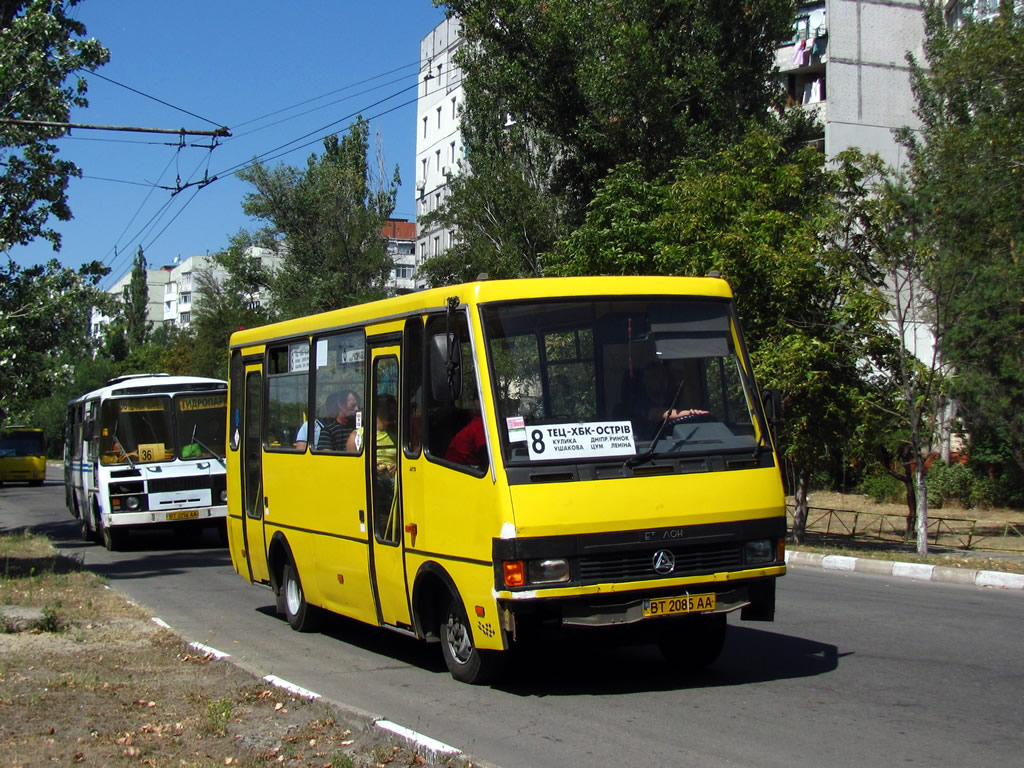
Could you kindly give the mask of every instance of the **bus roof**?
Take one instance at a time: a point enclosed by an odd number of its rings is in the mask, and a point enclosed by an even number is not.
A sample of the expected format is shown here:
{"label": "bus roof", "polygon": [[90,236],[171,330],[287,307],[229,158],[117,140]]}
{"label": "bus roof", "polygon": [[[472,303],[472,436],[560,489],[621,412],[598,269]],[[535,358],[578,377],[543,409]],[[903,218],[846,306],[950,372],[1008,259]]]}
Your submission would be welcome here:
{"label": "bus roof", "polygon": [[137,374],[113,378],[105,385],[70,401],[74,403],[92,399],[126,395],[164,394],[182,392],[220,390],[226,389],[226,382],[220,379],[191,376],[180,376],[162,373],[158,374]]}
{"label": "bus roof", "polygon": [[230,347],[235,348],[272,339],[301,335],[324,328],[331,328],[401,316],[420,311],[439,311],[445,309],[448,297],[457,296],[462,304],[474,305],[506,300],[640,295],[645,296],[671,296],[678,295],[723,298],[733,298],[731,288],[725,280],[716,277],[620,276],[591,276],[581,277],[528,278],[509,280],[485,280],[425,290],[235,332],[230,338]]}

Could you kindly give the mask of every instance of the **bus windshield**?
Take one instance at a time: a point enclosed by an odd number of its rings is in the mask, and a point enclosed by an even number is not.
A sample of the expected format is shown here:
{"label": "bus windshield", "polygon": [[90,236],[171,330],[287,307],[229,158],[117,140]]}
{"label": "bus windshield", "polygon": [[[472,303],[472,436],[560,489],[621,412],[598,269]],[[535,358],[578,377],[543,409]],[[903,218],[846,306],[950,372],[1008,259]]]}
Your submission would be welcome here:
{"label": "bus windshield", "polygon": [[45,455],[45,441],[41,430],[33,429],[12,429],[0,432],[0,457],[37,457]]}
{"label": "bus windshield", "polygon": [[103,402],[101,413],[101,459],[103,464],[138,463],[169,461],[176,459],[193,460],[216,458],[221,461],[224,452],[226,423],[225,419],[226,393],[206,394],[182,393],[171,397],[166,395],[108,399]]}
{"label": "bus windshield", "polygon": [[165,396],[114,398],[103,401],[101,411],[101,460],[103,464],[160,462],[172,460],[175,456],[170,397]]}
{"label": "bus windshield", "polygon": [[178,445],[180,449],[180,457],[186,460],[215,458],[223,461],[226,441],[226,393],[212,394],[183,394],[175,395]]}
{"label": "bus windshield", "polygon": [[752,385],[737,349],[737,335],[728,303],[717,299],[681,297],[631,297],[618,299],[563,299],[545,302],[504,302],[482,307],[482,318],[493,375],[504,454],[508,463],[617,459],[682,458],[716,453],[757,452],[763,432],[756,419]]}

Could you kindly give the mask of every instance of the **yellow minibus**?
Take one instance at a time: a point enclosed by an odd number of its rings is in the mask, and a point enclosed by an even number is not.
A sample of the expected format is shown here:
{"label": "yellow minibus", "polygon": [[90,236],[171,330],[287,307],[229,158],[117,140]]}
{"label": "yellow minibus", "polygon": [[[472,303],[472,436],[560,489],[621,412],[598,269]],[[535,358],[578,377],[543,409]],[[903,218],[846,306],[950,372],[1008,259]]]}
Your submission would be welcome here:
{"label": "yellow minibus", "polygon": [[6,482],[25,482],[33,486],[39,486],[43,484],[46,474],[46,442],[42,429],[23,426],[11,426],[0,430],[0,485]]}
{"label": "yellow minibus", "polygon": [[508,651],[555,628],[595,631],[626,625],[657,644],[675,666],[690,669],[712,663],[722,649],[730,611],[748,620],[773,620],[776,578],[784,574],[785,505],[782,478],[770,428],[775,397],[762,400],[756,388],[728,283],[715,277],[583,277],[487,281],[433,289],[237,332],[230,339],[228,451],[228,529],[232,562],[239,575],[274,592],[278,611],[299,631],[315,630],[325,610],[439,643],[448,669],[457,680],[478,684],[494,679]]}

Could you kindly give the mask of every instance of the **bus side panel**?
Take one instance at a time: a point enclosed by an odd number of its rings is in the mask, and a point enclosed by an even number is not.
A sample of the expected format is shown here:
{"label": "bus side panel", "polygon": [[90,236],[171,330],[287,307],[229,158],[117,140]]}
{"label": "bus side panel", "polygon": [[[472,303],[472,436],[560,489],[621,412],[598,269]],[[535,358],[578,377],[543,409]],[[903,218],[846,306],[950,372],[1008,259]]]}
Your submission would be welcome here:
{"label": "bus side panel", "polygon": [[271,540],[273,531],[280,531],[287,540],[308,602],[368,623],[377,624],[369,575],[367,534],[359,514],[366,509],[363,467],[365,459],[361,456],[329,456],[305,454],[263,453],[263,481],[268,503],[266,512],[267,542]]}
{"label": "bus side panel", "polygon": [[[406,526],[415,525],[416,537],[406,532],[407,560],[407,578],[414,580],[425,562],[437,562],[453,579],[473,628],[476,646],[483,649],[500,649],[504,648],[497,615],[497,603],[494,596],[494,569],[491,555],[493,538],[500,537],[504,526],[512,527],[513,521],[507,487],[501,482],[493,483],[490,470],[481,478],[421,458],[413,461],[406,460],[403,496]],[[476,605],[484,609],[484,617],[476,615]],[[413,594],[413,583],[409,584],[409,593]]]}

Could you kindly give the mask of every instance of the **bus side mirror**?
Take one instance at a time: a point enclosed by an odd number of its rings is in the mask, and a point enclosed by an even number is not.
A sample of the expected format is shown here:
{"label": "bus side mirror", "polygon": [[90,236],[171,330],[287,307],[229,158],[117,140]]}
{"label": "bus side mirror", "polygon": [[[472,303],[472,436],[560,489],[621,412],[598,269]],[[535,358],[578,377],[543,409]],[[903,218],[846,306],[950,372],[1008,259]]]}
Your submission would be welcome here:
{"label": "bus side mirror", "polygon": [[431,336],[430,353],[430,377],[432,397],[438,403],[449,403],[460,398],[462,387],[462,373],[461,346],[455,334],[449,333],[439,333]]}
{"label": "bus side mirror", "polygon": [[762,390],[762,402],[766,418],[770,425],[774,428],[778,421],[781,408],[781,394],[779,389],[773,388]]}

